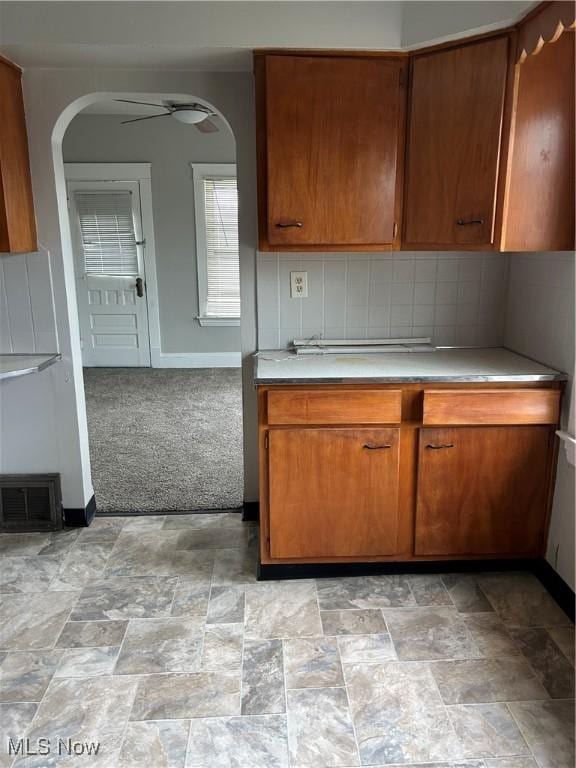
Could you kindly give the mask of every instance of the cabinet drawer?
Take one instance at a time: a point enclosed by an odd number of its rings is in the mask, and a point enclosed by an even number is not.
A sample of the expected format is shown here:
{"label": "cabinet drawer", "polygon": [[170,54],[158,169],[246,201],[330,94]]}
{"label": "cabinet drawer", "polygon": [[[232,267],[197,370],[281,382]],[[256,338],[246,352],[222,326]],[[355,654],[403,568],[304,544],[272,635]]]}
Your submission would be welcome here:
{"label": "cabinet drawer", "polygon": [[476,424],[487,425],[524,424],[555,424],[558,420],[561,391],[551,389],[527,389],[519,390],[510,389],[506,390],[462,390],[428,391],[424,395],[423,425],[472,425]]}
{"label": "cabinet drawer", "polygon": [[401,422],[401,390],[352,390],[286,391],[270,391],[267,398],[268,414],[268,423],[272,425],[329,424],[393,424]]}

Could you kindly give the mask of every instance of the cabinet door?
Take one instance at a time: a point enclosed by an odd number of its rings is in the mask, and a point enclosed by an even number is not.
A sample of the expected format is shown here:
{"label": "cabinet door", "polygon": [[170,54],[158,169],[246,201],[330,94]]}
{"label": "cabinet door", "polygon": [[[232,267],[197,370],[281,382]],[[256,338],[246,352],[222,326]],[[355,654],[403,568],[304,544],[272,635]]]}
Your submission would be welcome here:
{"label": "cabinet door", "polygon": [[504,215],[502,249],[516,251],[540,251],[573,250],[575,243],[574,136],[575,110],[574,93],[575,89],[574,32],[564,32],[558,40],[544,45],[517,65],[515,108]]}
{"label": "cabinet door", "polygon": [[507,69],[508,43],[507,37],[415,57],[412,67],[412,75],[405,206],[405,246],[412,244],[449,245],[490,245],[494,238],[494,219],[502,119]]}
{"label": "cabinet door", "polygon": [[552,431],[548,426],[425,428],[420,432],[415,555],[460,555],[509,554],[531,556],[541,554],[546,521],[549,460]]}
{"label": "cabinet door", "polygon": [[395,232],[400,127],[403,111],[401,107],[400,60],[282,56],[268,56],[266,62],[267,226],[269,243],[273,245],[356,245],[393,243]]}
{"label": "cabinet door", "polygon": [[394,554],[397,548],[399,451],[399,428],[367,429],[301,429],[273,429],[269,431],[269,491],[270,555],[279,558],[312,558],[321,557],[387,555]]}
{"label": "cabinet door", "polygon": [[17,67],[0,56],[0,252],[29,252],[37,250],[36,228],[29,166],[28,145],[21,83],[21,72]]}

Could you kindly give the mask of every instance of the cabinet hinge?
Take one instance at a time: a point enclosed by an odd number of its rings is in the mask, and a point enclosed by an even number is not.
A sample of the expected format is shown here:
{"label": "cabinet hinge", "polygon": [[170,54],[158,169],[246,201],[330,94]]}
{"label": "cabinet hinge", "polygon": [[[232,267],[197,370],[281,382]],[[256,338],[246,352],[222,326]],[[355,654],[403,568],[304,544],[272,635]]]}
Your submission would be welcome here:
{"label": "cabinet hinge", "polygon": [[399,83],[400,87],[403,87],[404,85],[404,69],[402,66],[399,71]]}
{"label": "cabinet hinge", "polygon": [[269,445],[269,438],[268,434],[266,434],[264,439],[264,443],[265,449],[268,449]]}
{"label": "cabinet hinge", "polygon": [[397,222],[394,222],[393,227],[393,239],[395,240],[397,236],[398,231],[398,227]]}

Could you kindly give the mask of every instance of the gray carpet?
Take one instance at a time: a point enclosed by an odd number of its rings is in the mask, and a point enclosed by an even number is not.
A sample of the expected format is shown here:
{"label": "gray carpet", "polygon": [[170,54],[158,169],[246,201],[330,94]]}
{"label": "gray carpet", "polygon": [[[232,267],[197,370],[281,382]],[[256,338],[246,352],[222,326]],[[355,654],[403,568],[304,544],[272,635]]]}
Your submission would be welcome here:
{"label": "gray carpet", "polygon": [[84,372],[93,483],[99,512],[130,512],[183,511],[203,509],[227,509],[241,506],[243,497],[241,376],[240,369],[157,369],[135,368],[86,368]]}

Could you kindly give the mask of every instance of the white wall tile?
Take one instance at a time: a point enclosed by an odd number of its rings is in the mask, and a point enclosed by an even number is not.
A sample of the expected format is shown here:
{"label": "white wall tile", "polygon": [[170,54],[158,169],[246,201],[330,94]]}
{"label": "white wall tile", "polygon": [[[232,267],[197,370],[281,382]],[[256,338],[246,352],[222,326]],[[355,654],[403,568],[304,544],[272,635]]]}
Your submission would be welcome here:
{"label": "white wall tile", "polygon": [[[258,309],[261,343],[271,344],[278,328],[278,344],[283,345],[289,337],[320,334],[327,338],[349,338],[432,335],[436,344],[455,345],[458,339],[466,339],[467,346],[474,337],[478,344],[499,345],[503,340],[505,293],[508,274],[508,256],[501,254],[441,253],[374,253],[296,254],[258,254]],[[308,299],[290,299],[290,273],[294,270],[308,271]],[[457,333],[462,326],[468,330]]]}
{"label": "white wall tile", "polygon": [[12,346],[12,352],[29,353],[35,351],[34,329],[26,261],[25,256],[20,254],[2,256],[2,263],[7,309],[9,315]]}

